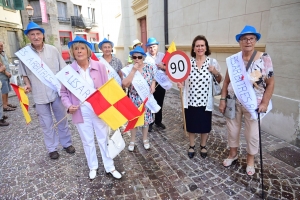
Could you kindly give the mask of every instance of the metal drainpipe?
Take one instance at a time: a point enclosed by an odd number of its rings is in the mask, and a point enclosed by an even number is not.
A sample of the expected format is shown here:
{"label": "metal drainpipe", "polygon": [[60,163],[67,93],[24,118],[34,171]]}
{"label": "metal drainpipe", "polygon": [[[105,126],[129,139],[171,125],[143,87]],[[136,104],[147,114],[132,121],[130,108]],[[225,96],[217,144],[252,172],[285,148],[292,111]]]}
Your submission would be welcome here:
{"label": "metal drainpipe", "polygon": [[164,0],[164,29],[165,41],[165,45],[168,45],[169,43],[168,38],[169,40],[168,33],[168,0]]}

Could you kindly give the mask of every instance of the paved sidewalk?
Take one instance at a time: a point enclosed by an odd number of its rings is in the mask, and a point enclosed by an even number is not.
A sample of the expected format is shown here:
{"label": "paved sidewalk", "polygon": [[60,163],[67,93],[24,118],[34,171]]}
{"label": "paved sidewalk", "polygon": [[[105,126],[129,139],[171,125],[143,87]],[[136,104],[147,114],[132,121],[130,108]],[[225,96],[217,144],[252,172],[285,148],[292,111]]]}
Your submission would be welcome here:
{"label": "paved sidewalk", "polygon": [[[4,113],[9,116],[10,127],[0,127],[0,199],[125,199],[129,200],[140,199],[254,199],[260,199],[261,187],[259,155],[256,156],[255,176],[251,177],[245,174],[246,162],[246,155],[244,137],[240,138],[242,143],[239,152],[239,160],[236,164],[228,168],[222,167],[222,161],[228,156],[225,121],[224,117],[218,112],[213,112],[213,129],[208,140],[208,156],[205,160],[200,157],[199,150],[199,138],[196,139],[196,156],[192,159],[187,158],[187,150],[189,145],[188,138],[183,134],[180,100],[178,91],[172,89],[166,93],[163,121],[168,128],[163,131],[154,126],[155,132],[150,134],[151,150],[144,150],[140,131],[137,135],[137,145],[133,154],[126,149],[118,157],[114,159],[117,170],[124,173],[122,180],[116,180],[104,173],[104,169],[99,150],[97,147],[99,162],[99,175],[91,182],[88,177],[89,172],[81,141],[74,125],[70,123],[73,142],[77,152],[73,155],[67,154],[60,145],[60,156],[59,160],[50,160],[43,143],[43,138],[34,109],[30,106],[30,112],[33,122],[26,126],[19,106],[17,111]],[[264,171],[265,198],[270,199],[300,199],[300,149],[268,134],[262,132]],[[9,98],[11,103],[19,104],[16,95]],[[124,137],[128,145],[129,142],[129,133],[125,133]]]}

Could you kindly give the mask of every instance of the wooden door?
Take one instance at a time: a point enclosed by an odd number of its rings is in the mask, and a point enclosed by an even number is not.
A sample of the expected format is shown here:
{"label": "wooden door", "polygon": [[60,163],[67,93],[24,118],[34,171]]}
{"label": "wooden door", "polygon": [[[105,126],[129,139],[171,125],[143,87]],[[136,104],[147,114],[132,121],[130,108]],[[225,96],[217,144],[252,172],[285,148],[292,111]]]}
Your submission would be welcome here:
{"label": "wooden door", "polygon": [[147,31],[146,16],[145,18],[141,18],[140,21],[141,38],[141,40],[142,44],[143,43],[142,47],[146,53],[147,50],[146,48],[147,38]]}

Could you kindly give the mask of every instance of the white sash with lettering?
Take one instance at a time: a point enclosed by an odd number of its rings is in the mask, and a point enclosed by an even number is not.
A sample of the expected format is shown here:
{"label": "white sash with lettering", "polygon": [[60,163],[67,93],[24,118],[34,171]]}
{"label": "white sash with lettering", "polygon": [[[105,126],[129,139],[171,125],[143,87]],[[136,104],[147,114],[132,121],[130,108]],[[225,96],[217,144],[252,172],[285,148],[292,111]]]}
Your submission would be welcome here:
{"label": "white sash with lettering", "polygon": [[[237,98],[250,114],[252,119],[257,119],[257,113],[255,110],[258,108],[256,95],[252,84],[249,79],[248,74],[246,71],[246,68],[242,59],[242,52],[233,55],[227,58],[226,59],[227,66],[230,79],[234,92]],[[272,108],[272,103],[270,100],[267,111],[266,113],[261,113],[260,116],[261,120]]]}
{"label": "white sash with lettering", "polygon": [[56,74],[57,79],[73,94],[82,102],[83,102],[92,94],[96,91],[96,89],[89,85],[86,80],[83,79],[80,75],[80,74],[75,71],[72,67],[72,66],[69,65],[65,67],[60,71]]}
{"label": "white sash with lettering", "polygon": [[105,65],[108,75],[108,80],[112,78],[113,78],[117,81],[120,86],[121,86],[122,83],[120,82],[122,82],[120,77],[113,67],[102,57],[100,57],[101,62]]}
{"label": "white sash with lettering", "polygon": [[49,68],[41,59],[31,48],[30,46],[26,46],[14,54],[31,70],[31,71],[41,82],[50,88],[55,91],[60,95],[60,91],[61,85],[57,79],[54,74]]}
{"label": "white sash with lettering", "polygon": [[[152,113],[157,113],[161,108],[157,103],[153,96],[153,94],[150,94],[150,89],[148,84],[144,78],[139,71],[136,71],[136,72],[133,78],[132,83],[134,87],[143,101],[148,97],[148,101],[146,102],[146,106],[150,109]],[[122,71],[127,77],[130,72],[131,72],[133,65],[131,64],[127,66],[123,68],[122,67]]]}
{"label": "white sash with lettering", "polygon": [[159,69],[158,68],[156,65],[155,61],[152,57],[148,56],[147,55],[144,61],[144,63],[146,63],[151,64],[154,68],[154,77],[156,81],[157,81],[160,86],[166,90],[168,90],[172,88],[172,84],[165,72]]}

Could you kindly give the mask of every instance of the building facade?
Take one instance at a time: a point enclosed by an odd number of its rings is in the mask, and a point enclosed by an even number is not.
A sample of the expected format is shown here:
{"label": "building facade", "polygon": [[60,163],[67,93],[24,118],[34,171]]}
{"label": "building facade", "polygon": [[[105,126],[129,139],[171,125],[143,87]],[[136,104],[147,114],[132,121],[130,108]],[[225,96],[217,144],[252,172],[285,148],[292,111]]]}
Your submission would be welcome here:
{"label": "building facade", "polygon": [[245,25],[251,25],[256,27],[257,31],[261,33],[262,37],[256,46],[258,50],[266,52],[271,56],[274,68],[275,80],[275,90],[272,98],[273,104],[273,109],[262,121],[262,130],[292,143],[296,143],[300,141],[300,111],[300,94],[299,90],[300,80],[299,58],[300,46],[300,11],[300,0],[190,0],[122,0],[122,20],[117,53],[122,57],[122,61],[126,60],[128,55],[130,44],[135,38],[139,39],[145,44],[147,37],[155,37],[160,43],[160,51],[164,52],[165,44],[166,46],[174,40],[178,50],[185,51],[189,56],[193,38],[197,35],[205,35],[209,42],[212,52],[211,56],[217,59],[222,68],[223,76],[227,70],[225,58],[241,50],[235,39],[235,35],[239,33]]}
{"label": "building facade", "polygon": [[4,42],[4,50],[10,61],[11,62],[16,59],[15,52],[18,51],[23,44],[23,37],[22,33],[23,33],[22,29],[23,29],[21,16],[19,10],[25,9],[24,8],[22,0],[6,0],[4,1],[0,1],[0,41]]}
{"label": "building facade", "polygon": [[[45,39],[46,43],[51,44],[57,47],[59,51],[61,51],[64,59],[68,61],[70,60],[68,47],[67,46],[68,42],[75,38],[76,36],[80,36],[84,38],[88,41],[94,43],[99,43],[101,34],[101,30],[99,27],[102,20],[101,15],[101,8],[100,0],[56,0],[24,0],[24,4],[26,7],[29,3],[33,7],[34,13],[31,20],[38,24],[45,29]],[[25,9],[22,13],[23,24],[25,30],[29,21],[29,17]],[[46,15],[46,19],[42,17],[44,12]],[[97,47],[97,45],[93,45]],[[94,51],[98,51],[97,49]]]}

